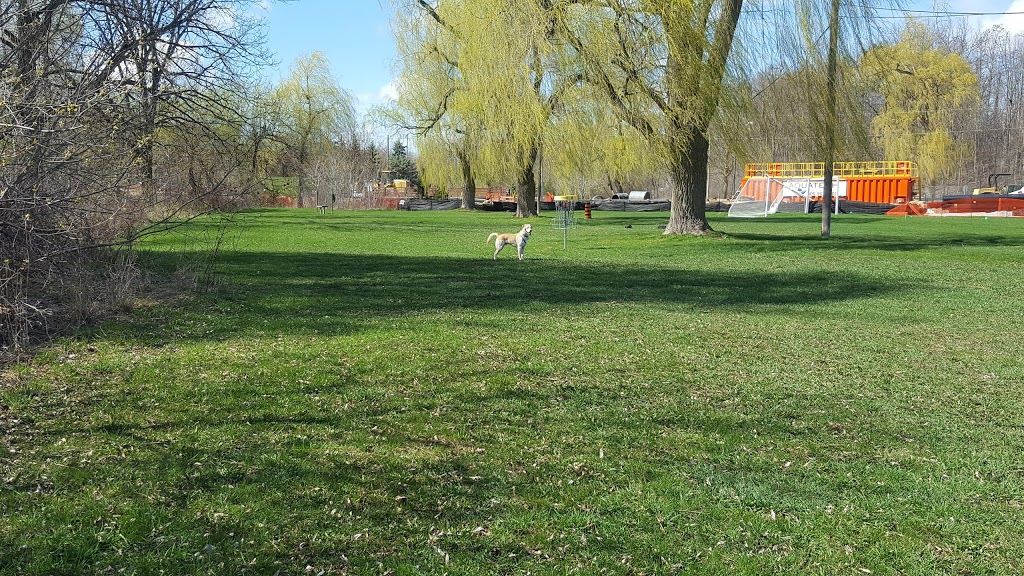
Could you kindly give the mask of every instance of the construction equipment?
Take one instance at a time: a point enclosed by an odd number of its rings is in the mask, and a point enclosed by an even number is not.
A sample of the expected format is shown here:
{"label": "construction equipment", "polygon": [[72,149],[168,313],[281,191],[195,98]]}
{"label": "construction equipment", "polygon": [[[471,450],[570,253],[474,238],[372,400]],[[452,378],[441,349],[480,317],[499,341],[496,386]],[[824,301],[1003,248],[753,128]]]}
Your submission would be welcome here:
{"label": "construction equipment", "polygon": [[[918,180],[917,165],[909,161],[879,161],[875,162],[834,162],[833,167],[833,177],[839,179],[839,185],[846,195],[844,202],[854,202],[884,204],[898,204],[914,201]],[[766,177],[777,183],[761,188],[774,197],[786,181],[812,182],[819,194],[812,199],[819,200],[823,190],[824,162],[799,162],[794,163],[754,163],[745,165],[745,174],[741,188],[753,177]],[[765,191],[753,195],[755,200],[765,200]]]}
{"label": "construction equipment", "polygon": [[1021,184],[1013,184],[1001,187],[997,184],[1000,177],[1010,177],[1014,174],[1006,173],[996,173],[988,175],[988,187],[982,188],[974,188],[972,195],[998,194],[996,195],[1020,193]]}

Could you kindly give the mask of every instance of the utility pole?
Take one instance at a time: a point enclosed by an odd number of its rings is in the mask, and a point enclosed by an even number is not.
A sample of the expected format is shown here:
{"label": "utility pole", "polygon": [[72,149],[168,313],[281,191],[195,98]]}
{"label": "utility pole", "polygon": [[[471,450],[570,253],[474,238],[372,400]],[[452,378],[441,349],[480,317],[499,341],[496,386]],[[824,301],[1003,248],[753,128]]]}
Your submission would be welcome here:
{"label": "utility pole", "polygon": [[835,159],[835,148],[837,85],[837,62],[840,0],[832,0],[829,27],[829,45],[827,58],[825,135],[826,143],[822,205],[822,225],[821,238],[826,239],[830,238],[833,184],[833,166]]}

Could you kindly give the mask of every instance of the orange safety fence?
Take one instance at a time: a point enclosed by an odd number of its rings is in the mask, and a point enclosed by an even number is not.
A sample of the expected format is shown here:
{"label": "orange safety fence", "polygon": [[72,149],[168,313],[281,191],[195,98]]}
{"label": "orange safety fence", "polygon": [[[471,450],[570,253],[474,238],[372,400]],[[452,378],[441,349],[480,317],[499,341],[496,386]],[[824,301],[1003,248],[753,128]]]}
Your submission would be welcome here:
{"label": "orange safety fence", "polygon": [[1005,197],[964,197],[950,198],[940,201],[929,202],[924,204],[910,203],[898,206],[888,211],[886,215],[907,215],[978,214],[982,215],[996,213],[1018,217],[1024,217],[1024,198],[1009,198]]}
{"label": "orange safety fence", "polygon": [[[509,188],[502,186],[485,187],[477,186],[475,192],[475,198],[481,199],[485,201],[496,202],[516,202],[516,195]],[[451,198],[461,198],[464,188],[462,187],[453,187],[448,189],[448,196]]]}

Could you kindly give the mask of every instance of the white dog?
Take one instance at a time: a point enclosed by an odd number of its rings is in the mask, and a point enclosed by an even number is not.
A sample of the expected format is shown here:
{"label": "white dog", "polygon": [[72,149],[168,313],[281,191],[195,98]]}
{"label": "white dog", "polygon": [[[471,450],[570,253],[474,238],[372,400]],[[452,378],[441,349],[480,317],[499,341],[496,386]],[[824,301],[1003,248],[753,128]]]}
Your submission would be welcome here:
{"label": "white dog", "polygon": [[495,238],[495,246],[494,259],[496,260],[499,252],[507,245],[515,245],[517,249],[519,260],[524,260],[524,251],[528,240],[532,232],[532,228],[531,224],[524,224],[521,230],[515,234],[504,234],[492,233],[488,236],[487,243]]}

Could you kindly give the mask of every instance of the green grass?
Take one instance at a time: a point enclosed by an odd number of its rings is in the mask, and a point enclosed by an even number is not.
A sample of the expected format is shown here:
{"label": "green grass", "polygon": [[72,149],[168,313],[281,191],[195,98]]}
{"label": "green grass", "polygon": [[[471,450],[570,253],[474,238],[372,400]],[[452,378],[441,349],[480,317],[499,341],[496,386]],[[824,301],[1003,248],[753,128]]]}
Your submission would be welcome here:
{"label": "green grass", "polygon": [[[537,218],[524,263],[507,248],[494,263],[486,234],[519,228],[506,214],[256,211],[238,216],[214,262],[215,291],[150,307],[48,347],[30,362],[12,368],[0,383],[0,574],[867,574],[1014,574],[1024,570],[1024,378],[1022,365],[1024,226],[1020,220],[839,216],[832,241],[820,241],[817,218],[794,214],[747,221],[712,219],[722,238],[677,238],[659,234],[666,215],[600,213],[569,234],[569,250],[546,218]],[[193,239],[217,237],[212,223],[198,222],[149,242],[143,260],[156,271],[208,262]]]}

